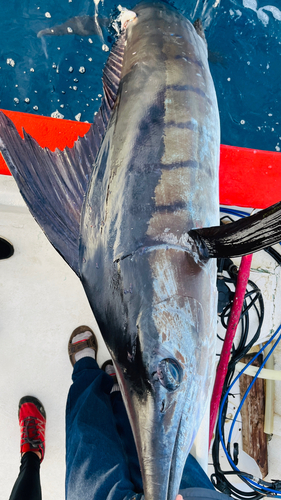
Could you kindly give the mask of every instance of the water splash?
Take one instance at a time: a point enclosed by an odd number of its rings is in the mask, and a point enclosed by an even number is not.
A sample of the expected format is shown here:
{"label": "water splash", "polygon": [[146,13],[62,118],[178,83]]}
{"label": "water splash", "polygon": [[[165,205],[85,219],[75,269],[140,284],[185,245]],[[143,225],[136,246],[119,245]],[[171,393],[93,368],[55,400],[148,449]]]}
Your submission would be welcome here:
{"label": "water splash", "polygon": [[[202,4],[202,0],[197,0],[194,8],[193,11],[190,16],[191,20],[194,21],[199,17],[202,21],[204,29],[207,29],[210,25],[214,18],[217,8],[220,7],[221,0],[214,0],[211,2],[203,2],[203,6]],[[189,12],[187,15],[188,19],[189,17]]]}
{"label": "water splash", "polygon": [[267,5],[263,7],[258,8],[257,0],[243,0],[243,6],[252,10],[256,12],[257,14],[258,19],[266,26],[268,25],[270,19],[268,14],[264,11],[271,12],[273,18],[279,21],[281,21],[281,12],[277,7],[269,5]]}
{"label": "water splash", "polygon": [[46,41],[44,37],[39,38],[41,39],[42,48],[45,56],[48,61],[49,57],[47,51],[47,46]]}
{"label": "water splash", "polygon": [[99,3],[102,3],[103,6],[103,0],[94,0],[95,10],[95,12],[94,17],[97,30],[97,33],[102,43],[103,46],[104,44],[104,38],[102,30],[99,23],[98,16]]}
{"label": "water splash", "polygon": [[127,9],[128,8],[123,7],[119,4],[117,8],[118,9],[120,13],[114,21],[113,20],[112,26],[113,28],[116,32],[119,37],[121,30],[122,32],[124,28],[125,29],[129,22],[133,21],[137,16],[135,12]]}

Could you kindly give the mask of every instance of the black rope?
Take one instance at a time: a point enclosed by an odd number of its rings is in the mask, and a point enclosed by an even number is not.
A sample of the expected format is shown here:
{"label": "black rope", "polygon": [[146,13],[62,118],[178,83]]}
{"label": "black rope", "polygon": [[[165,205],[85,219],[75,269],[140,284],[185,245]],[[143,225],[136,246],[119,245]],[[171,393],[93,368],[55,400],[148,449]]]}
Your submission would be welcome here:
{"label": "black rope", "polygon": [[[249,280],[244,300],[240,321],[241,335],[237,347],[233,344],[229,365],[223,388],[221,400],[222,401],[232,381],[235,370],[235,366],[247,353],[250,349],[257,341],[260,335],[264,317],[264,303],[261,291],[253,281]],[[247,481],[247,479],[253,479],[252,475],[245,472],[238,472],[234,470],[223,471],[220,466],[219,454],[220,440],[218,424],[217,422],[214,440],[212,448],[212,453],[214,472],[211,476],[211,480],[216,489],[239,500],[257,500],[265,496],[273,496],[276,494],[260,490]],[[238,269],[230,259],[218,259],[218,290],[223,290],[224,294],[228,296],[229,302],[223,306],[219,301],[219,315],[222,325],[226,330],[234,296],[228,285],[231,284],[236,288]],[[254,491],[248,492],[240,490],[229,481],[226,476],[232,476],[237,475]],[[249,315],[250,311],[255,311],[258,319],[258,326],[251,340],[248,342],[249,328]],[[281,255],[274,249],[270,247],[264,250],[281,266]],[[224,429],[228,402],[228,397],[222,410],[222,426],[221,430],[223,438],[225,437]],[[239,460],[239,451],[237,443],[234,443],[233,461],[236,465]],[[267,482],[260,480],[261,484],[272,489],[276,488],[280,481]],[[218,335],[219,340],[224,340]],[[219,282],[223,280],[223,285]],[[228,452],[231,455],[229,448]]]}

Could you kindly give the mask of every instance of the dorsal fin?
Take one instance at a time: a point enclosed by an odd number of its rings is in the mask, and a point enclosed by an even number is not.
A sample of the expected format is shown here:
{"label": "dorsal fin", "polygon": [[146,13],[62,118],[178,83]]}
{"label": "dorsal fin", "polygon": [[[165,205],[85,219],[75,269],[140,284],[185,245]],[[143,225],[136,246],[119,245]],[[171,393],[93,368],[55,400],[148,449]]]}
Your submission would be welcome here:
{"label": "dorsal fin", "polygon": [[207,47],[207,43],[203,26],[202,22],[200,18],[199,18],[194,21],[193,25],[198,35],[202,38],[206,45]]}
{"label": "dorsal fin", "polygon": [[11,120],[4,114],[0,113],[0,150],[32,214],[50,241],[75,272],[79,275],[78,259],[79,245],[80,220],[83,201],[86,193],[98,152],[104,137],[115,103],[119,86],[121,75],[125,42],[125,33],[123,33],[113,47],[103,72],[103,79],[104,95],[100,108],[90,129],[83,138],[79,137],[71,149],[67,147],[62,151],[57,149],[53,152],[46,148],[42,149],[34,139],[24,132],[24,139],[21,138]]}

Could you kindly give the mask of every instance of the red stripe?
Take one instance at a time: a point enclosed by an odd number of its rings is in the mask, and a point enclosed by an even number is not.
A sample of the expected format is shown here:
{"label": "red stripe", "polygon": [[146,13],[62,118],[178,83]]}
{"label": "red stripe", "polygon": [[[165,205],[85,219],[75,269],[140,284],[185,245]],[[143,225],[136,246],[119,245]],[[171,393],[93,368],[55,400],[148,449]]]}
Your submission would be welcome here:
{"label": "red stripe", "polygon": [[257,150],[221,145],[220,166],[220,203],[227,205],[235,205],[243,207],[261,208],[265,208],[281,200],[281,153],[275,152]]}
{"label": "red stripe", "polygon": [[[220,156],[220,204],[258,208],[264,208],[279,201],[281,197],[281,153],[257,150],[221,145]],[[3,110],[12,120],[22,137],[22,126],[33,137],[37,140],[41,147],[47,147],[53,151],[56,147],[62,150],[67,146],[71,148],[78,135],[82,136],[89,130],[90,124],[35,115]],[[8,168],[0,154],[0,175],[10,175]]]}

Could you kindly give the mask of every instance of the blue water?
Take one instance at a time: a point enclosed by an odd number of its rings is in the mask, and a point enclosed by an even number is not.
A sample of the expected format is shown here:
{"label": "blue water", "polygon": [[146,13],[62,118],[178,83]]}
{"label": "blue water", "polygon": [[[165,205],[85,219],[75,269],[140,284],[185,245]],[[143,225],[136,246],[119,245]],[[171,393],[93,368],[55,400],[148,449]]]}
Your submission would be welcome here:
{"label": "blue water", "polygon": [[[112,34],[105,30],[102,38],[98,36],[82,37],[75,35],[69,36],[36,38],[39,30],[59,24],[76,15],[95,14],[94,0],[20,0],[1,1],[0,39],[0,80],[1,84],[0,103],[1,108],[50,116],[57,111],[65,118],[91,122],[100,104],[102,68],[109,54],[101,48],[104,44],[110,48],[114,40]],[[222,143],[237,146],[279,151],[281,146],[281,0],[175,0],[174,5],[192,21],[200,17],[205,28],[210,54],[210,65],[217,93],[220,111]],[[99,16],[110,17],[118,5],[111,0],[105,0],[98,5]],[[120,5],[131,9],[136,3],[125,0]],[[85,72],[81,72],[80,68],[85,68]]]}

